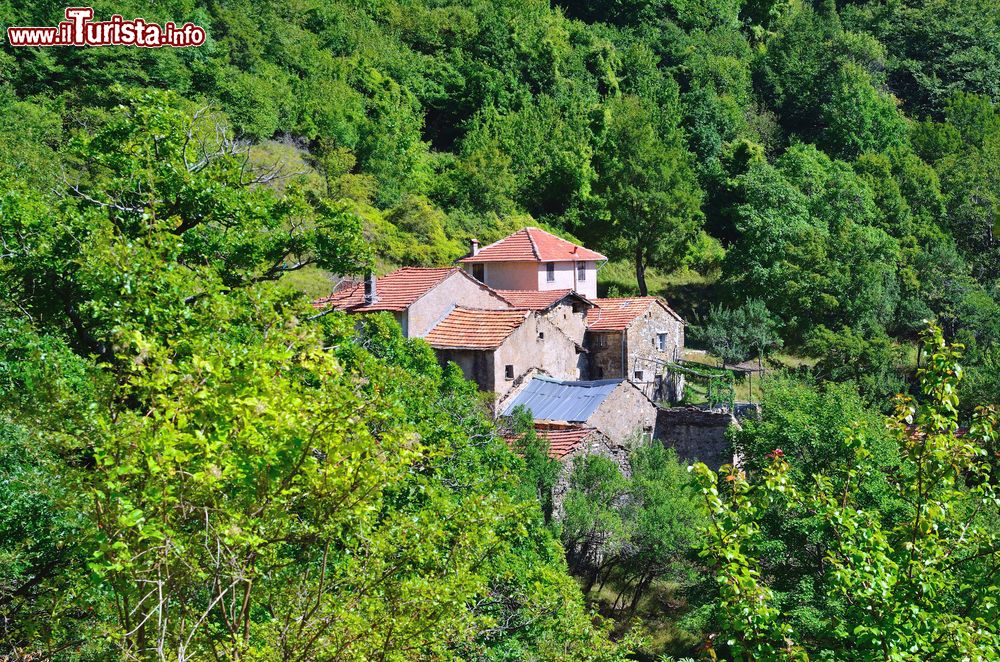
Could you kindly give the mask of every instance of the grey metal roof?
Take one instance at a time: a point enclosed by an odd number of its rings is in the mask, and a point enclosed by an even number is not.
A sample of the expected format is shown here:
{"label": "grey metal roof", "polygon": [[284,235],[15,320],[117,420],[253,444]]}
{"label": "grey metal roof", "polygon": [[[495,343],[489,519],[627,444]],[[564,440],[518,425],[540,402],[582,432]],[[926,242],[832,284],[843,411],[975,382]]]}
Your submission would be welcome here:
{"label": "grey metal roof", "polygon": [[524,406],[529,410],[535,420],[543,420],[577,422],[585,422],[602,403],[605,399],[623,380],[619,379],[611,379],[592,381],[561,381],[537,376],[510,402],[503,415],[510,415],[517,406]]}

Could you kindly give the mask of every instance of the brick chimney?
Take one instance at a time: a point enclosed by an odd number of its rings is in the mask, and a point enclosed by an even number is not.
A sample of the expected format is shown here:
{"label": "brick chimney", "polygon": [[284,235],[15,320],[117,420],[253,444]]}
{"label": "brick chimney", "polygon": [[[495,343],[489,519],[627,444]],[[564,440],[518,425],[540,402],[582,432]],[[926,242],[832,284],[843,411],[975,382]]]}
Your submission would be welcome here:
{"label": "brick chimney", "polygon": [[477,238],[470,238],[470,256],[474,256],[478,254],[479,250],[479,243]]}
{"label": "brick chimney", "polygon": [[376,286],[376,278],[371,271],[366,271],[364,278],[364,302],[367,306],[378,301]]}

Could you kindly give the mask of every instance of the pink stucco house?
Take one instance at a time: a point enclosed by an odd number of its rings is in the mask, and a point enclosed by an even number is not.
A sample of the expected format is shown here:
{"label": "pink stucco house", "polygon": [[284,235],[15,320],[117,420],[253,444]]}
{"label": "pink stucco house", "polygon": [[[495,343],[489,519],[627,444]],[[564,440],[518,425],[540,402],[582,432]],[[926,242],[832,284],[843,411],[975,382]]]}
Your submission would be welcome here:
{"label": "pink stucco house", "polygon": [[607,259],[604,255],[560,238],[536,227],[527,227],[481,249],[476,240],[472,240],[470,254],[458,261],[472,276],[492,288],[499,290],[571,290],[589,299],[597,298],[597,270]]}

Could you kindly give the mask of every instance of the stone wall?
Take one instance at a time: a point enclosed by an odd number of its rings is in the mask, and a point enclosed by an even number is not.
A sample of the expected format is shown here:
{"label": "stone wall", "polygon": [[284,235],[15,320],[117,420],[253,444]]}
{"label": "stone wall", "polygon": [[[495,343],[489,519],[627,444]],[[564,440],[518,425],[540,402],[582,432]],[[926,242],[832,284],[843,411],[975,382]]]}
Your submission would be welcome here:
{"label": "stone wall", "polygon": [[[648,397],[657,400],[663,399],[671,401],[680,400],[683,395],[683,377],[679,376],[665,384],[656,379],[664,372],[663,362],[680,359],[684,344],[684,324],[659,304],[653,303],[645,313],[634,320],[626,331],[627,377],[638,385]],[[666,334],[666,346],[661,351],[659,343],[660,334]]]}
{"label": "stone wall", "polygon": [[657,408],[637,387],[626,380],[621,383],[602,403],[584,424],[600,431],[610,439],[612,444],[625,446],[638,435],[645,435],[647,439],[653,434],[657,418]]}
{"label": "stone wall", "polygon": [[[584,347],[586,331],[586,305],[581,302],[576,301],[571,297],[558,303],[548,310],[542,311],[541,315],[551,322],[573,341]],[[574,306],[578,307],[578,312],[574,312]]]}
{"label": "stone wall", "polygon": [[[537,314],[531,314],[519,328],[514,331],[496,351],[494,357],[494,384],[492,390],[501,397],[507,394],[514,386],[514,380],[533,369],[559,380],[580,380],[581,364],[586,360],[577,351],[575,343],[550,321]],[[505,370],[506,365],[513,365],[513,379],[506,379]]]}
{"label": "stone wall", "polygon": [[730,413],[711,412],[692,407],[676,407],[674,408],[660,408],[657,413],[654,437],[675,450],[682,461],[688,462],[701,461],[715,471],[724,464],[731,464],[734,460],[732,448],[726,436],[727,429],[731,426],[740,427],[739,423]]}
{"label": "stone wall", "polygon": [[622,332],[601,332],[587,331],[584,344],[588,351],[589,363],[589,380],[625,378],[623,363],[624,352],[623,343],[624,336]]}
{"label": "stone wall", "polygon": [[[442,365],[452,360],[460,366],[466,378],[476,383],[482,391],[496,393],[498,401],[505,398],[512,389],[524,383],[525,375],[538,373],[562,380],[580,380],[581,372],[586,370],[586,355],[578,352],[576,344],[549,320],[533,312],[505,341],[500,347],[494,350],[435,349],[438,359]],[[508,380],[506,372],[506,365],[513,366],[513,376]]]}

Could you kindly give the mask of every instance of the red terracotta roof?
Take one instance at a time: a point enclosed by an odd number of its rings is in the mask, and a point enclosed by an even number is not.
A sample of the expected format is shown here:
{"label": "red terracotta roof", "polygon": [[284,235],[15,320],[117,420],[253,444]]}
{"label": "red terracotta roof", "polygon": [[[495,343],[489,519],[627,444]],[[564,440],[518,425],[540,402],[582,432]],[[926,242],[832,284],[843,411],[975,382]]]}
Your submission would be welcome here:
{"label": "red terracotta roof", "polygon": [[529,227],[518,231],[499,241],[482,248],[475,256],[471,255],[461,259],[462,263],[479,262],[537,262],[588,261],[606,260],[606,257],[596,252],[567,241],[538,228]]}
{"label": "red terracotta roof", "polygon": [[596,307],[589,310],[587,317],[587,329],[593,331],[623,331],[638,317],[647,311],[652,304],[656,303],[662,306],[670,315],[683,322],[682,318],[657,297],[649,296],[645,297],[615,298],[600,298],[592,300]]}
{"label": "red terracotta roof", "polygon": [[560,460],[573,451],[589,436],[596,431],[595,428],[583,426],[567,426],[559,428],[547,428],[543,426],[536,425],[536,432],[538,436],[545,439],[549,443],[548,453],[553,459]]}
{"label": "red terracotta roof", "polygon": [[[535,423],[535,431],[538,437],[547,441],[549,457],[556,460],[561,460],[576,449],[590,434],[597,432],[595,428],[578,425]],[[513,445],[518,435],[504,434],[508,444]]]}
{"label": "red terracotta roof", "polygon": [[433,347],[444,349],[467,349],[486,350],[495,349],[501,345],[511,333],[523,324],[530,311],[521,309],[489,310],[456,307],[423,338]]}
{"label": "red terracotta roof", "polygon": [[406,267],[376,279],[376,289],[377,301],[369,305],[364,304],[364,283],[359,281],[348,282],[335,291],[328,297],[313,302],[314,307],[325,307],[332,306],[337,309],[354,312],[401,311],[405,310],[418,299],[454,272],[461,272],[461,268],[430,268]]}
{"label": "red terracotta roof", "polygon": [[511,303],[514,307],[535,310],[545,310],[568,296],[572,295],[585,302],[590,303],[588,299],[570,289],[561,289],[544,291],[526,290],[495,290],[499,295]]}

